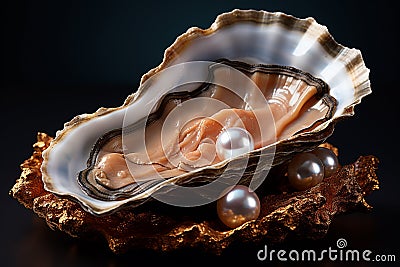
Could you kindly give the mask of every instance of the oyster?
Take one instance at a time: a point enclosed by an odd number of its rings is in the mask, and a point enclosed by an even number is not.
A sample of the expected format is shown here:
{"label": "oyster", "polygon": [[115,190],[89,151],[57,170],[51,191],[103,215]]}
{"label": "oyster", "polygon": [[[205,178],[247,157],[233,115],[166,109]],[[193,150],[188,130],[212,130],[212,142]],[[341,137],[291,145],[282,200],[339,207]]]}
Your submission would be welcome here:
{"label": "oyster", "polygon": [[[314,148],[327,139],[333,132],[335,123],[341,118],[353,115],[355,106],[363,97],[371,92],[367,69],[358,50],[347,48],[335,42],[325,27],[318,24],[313,18],[299,19],[285,14],[251,10],[235,10],[219,16],[209,29],[191,28],[177,39],[166,51],[163,62],[143,76],[139,90],[128,97],[122,106],[109,109],[101,108],[96,113],[77,116],[67,123],[43,153],[42,176],[46,191],[75,199],[88,211],[94,214],[102,214],[114,211],[127,205],[138,205],[152,196],[176,205],[176,199],[185,205],[199,205],[187,201],[193,192],[190,186],[201,187],[218,181],[219,188],[209,196],[209,187],[197,193],[203,203],[212,202],[227,185],[244,182],[254,188],[261,184],[271,166],[282,163],[296,153]],[[215,142],[222,130],[234,126],[245,128],[254,137],[254,149],[238,157],[223,159],[216,156]],[[189,104],[192,108],[179,111],[181,107]]]}

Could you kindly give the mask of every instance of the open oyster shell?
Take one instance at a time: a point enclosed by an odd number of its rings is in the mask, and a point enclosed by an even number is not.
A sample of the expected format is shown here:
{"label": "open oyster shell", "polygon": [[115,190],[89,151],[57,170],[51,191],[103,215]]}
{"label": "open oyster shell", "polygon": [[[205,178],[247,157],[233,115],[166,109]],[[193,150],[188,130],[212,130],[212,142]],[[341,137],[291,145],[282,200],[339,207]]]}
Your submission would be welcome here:
{"label": "open oyster shell", "polygon": [[[191,170],[165,176],[166,180],[157,180],[145,179],[146,184],[135,191],[137,183],[129,183],[118,188],[110,188],[89,177],[90,169],[96,164],[99,149],[109,143],[131,125],[147,126],[139,121],[147,121],[147,114],[156,114],[165,99],[187,91],[191,98],[199,91],[207,95],[209,87],[196,84],[180,87],[174,87],[192,73],[186,70],[183,63],[199,61],[215,62],[222,58],[229,60],[216,64],[230,65],[251,77],[253,73],[263,73],[269,66],[275,69],[275,75],[287,75],[292,80],[305,82],[307,87],[315,87],[312,104],[302,106],[303,114],[314,114],[306,111],[310,109],[322,111],[315,121],[307,120],[305,127],[301,123],[281,139],[278,134],[275,141],[248,153],[249,159],[245,174],[262,176],[269,168],[262,168],[258,174],[256,168],[252,168],[252,158],[259,165],[260,154],[271,155],[271,146],[275,154],[275,158],[267,157],[266,167],[281,163],[295,153],[313,148],[330,136],[338,119],[354,114],[354,105],[360,102],[361,98],[371,92],[367,69],[358,50],[347,48],[335,42],[325,27],[320,25],[313,18],[299,19],[282,13],[248,10],[236,10],[220,15],[209,29],[191,28],[177,39],[166,51],[163,62],[142,77],[141,86],[135,94],[130,95],[122,106],[108,109],[100,108],[96,113],[79,115],[66,124],[43,153],[43,162],[41,168],[44,185],[48,191],[75,199],[88,211],[94,214],[104,214],[125,206],[140,203],[156,193],[163,193],[163,189],[173,184],[211,180],[218,177],[228,164],[233,167],[231,173],[235,173],[235,160],[217,162]],[[134,110],[133,122],[125,126],[126,110]],[[204,76],[199,81],[207,78],[212,68],[201,68],[197,74]],[[162,72],[174,66],[180,70],[166,76]],[[279,89],[289,92],[291,87],[284,84]],[[124,148],[116,146],[117,152],[123,152]]]}

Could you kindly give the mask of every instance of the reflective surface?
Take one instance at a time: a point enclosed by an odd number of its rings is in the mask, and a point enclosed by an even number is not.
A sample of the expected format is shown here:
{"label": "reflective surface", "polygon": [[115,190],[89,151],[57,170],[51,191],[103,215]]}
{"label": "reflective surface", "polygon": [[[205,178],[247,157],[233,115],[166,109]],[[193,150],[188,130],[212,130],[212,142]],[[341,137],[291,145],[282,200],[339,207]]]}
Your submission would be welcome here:
{"label": "reflective surface", "polygon": [[224,196],[217,200],[217,210],[218,216],[222,222],[226,225],[231,228],[235,228],[251,220],[257,219],[260,213],[260,201],[256,193],[252,192],[248,187],[241,185],[236,185],[227,193]]}
{"label": "reflective surface", "polygon": [[329,149],[321,147],[317,148],[311,152],[315,155],[320,159],[324,166],[324,177],[328,177],[335,173],[339,166],[338,159],[334,153]]}
{"label": "reflective surface", "polygon": [[288,165],[288,178],[291,185],[298,190],[304,190],[309,188],[321,182],[324,177],[324,167],[321,161],[318,157],[313,154],[309,153],[300,153],[293,158]]}
{"label": "reflective surface", "polygon": [[254,149],[254,142],[252,137],[250,133],[246,130],[242,128],[237,127],[233,127],[222,131],[219,135],[217,139],[216,145],[216,149],[218,157],[222,160],[233,158],[251,151]]}

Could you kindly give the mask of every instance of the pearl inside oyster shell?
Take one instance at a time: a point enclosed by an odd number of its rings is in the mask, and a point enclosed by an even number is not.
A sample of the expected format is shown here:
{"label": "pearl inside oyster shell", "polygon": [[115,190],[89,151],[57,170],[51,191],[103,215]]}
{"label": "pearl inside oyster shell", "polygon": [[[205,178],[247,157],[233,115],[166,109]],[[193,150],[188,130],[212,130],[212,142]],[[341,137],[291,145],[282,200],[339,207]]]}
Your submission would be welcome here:
{"label": "pearl inside oyster shell", "polygon": [[221,160],[230,159],[249,152],[254,150],[254,143],[253,138],[250,133],[246,130],[242,128],[237,127],[233,127],[224,130],[220,133],[217,139],[216,146],[217,155]]}

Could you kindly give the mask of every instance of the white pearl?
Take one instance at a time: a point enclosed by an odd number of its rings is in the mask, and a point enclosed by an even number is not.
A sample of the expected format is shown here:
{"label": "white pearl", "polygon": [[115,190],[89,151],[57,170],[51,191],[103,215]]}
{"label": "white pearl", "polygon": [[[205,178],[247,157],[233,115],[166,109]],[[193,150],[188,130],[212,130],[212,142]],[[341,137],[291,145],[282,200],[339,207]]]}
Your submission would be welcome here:
{"label": "white pearl", "polygon": [[226,194],[217,201],[217,213],[221,221],[226,225],[231,228],[235,228],[251,220],[257,219],[260,213],[261,206],[260,201],[256,193],[251,190],[247,187],[242,185],[236,185]]}
{"label": "white pearl", "polygon": [[252,137],[250,133],[246,130],[242,128],[237,127],[233,127],[224,130],[220,133],[217,139],[216,144],[216,150],[218,157],[222,160],[233,158],[251,151],[254,149],[254,142]]}

